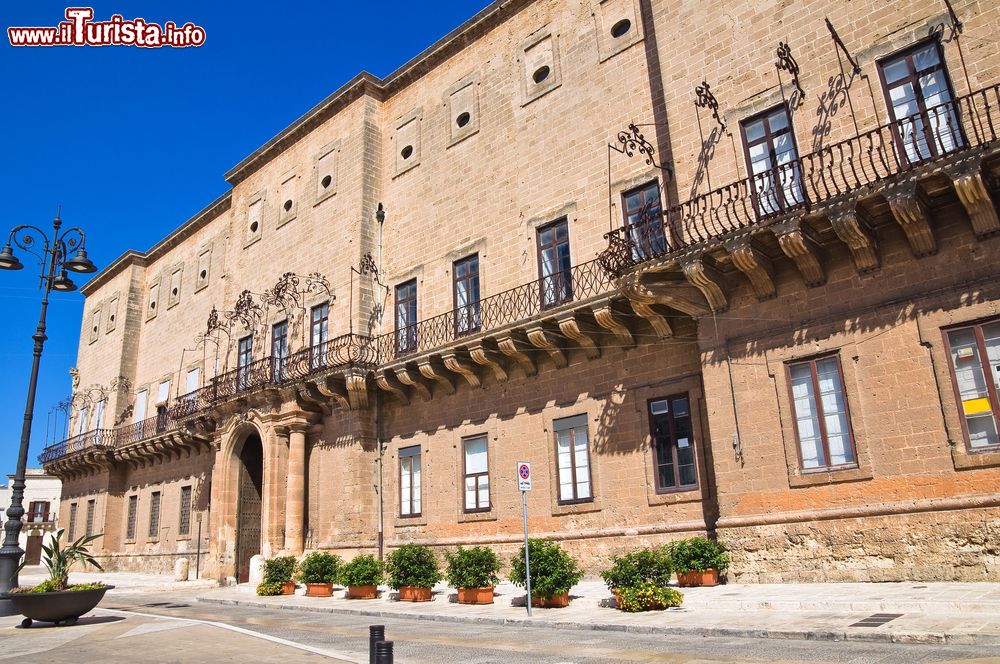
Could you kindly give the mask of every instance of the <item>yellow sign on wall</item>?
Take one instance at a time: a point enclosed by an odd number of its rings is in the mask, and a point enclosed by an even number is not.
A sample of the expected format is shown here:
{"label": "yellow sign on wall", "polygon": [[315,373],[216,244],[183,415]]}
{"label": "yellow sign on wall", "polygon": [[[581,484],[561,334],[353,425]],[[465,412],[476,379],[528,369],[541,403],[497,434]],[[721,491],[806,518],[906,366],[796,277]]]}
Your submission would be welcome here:
{"label": "yellow sign on wall", "polygon": [[964,401],[963,404],[964,411],[967,416],[975,415],[988,412],[991,410],[989,398],[978,398]]}

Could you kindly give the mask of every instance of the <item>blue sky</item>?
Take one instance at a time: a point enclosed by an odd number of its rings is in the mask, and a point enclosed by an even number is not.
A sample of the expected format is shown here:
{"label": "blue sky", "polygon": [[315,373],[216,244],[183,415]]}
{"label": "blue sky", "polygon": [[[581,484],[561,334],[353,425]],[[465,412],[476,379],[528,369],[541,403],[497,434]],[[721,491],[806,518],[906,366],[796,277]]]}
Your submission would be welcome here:
{"label": "blue sky", "polygon": [[[68,5],[36,0],[32,2],[4,3],[0,44],[0,146],[0,231],[5,241],[11,227],[28,222],[49,230],[58,204],[65,226],[79,225],[85,230],[90,258],[102,268],[128,248],[145,250],[229,188],[221,175],[360,70],[385,76],[487,5],[489,0],[435,0],[431,3],[397,2],[204,3],[185,0],[158,2],[119,0],[94,4],[95,20],[106,20],[115,13],[160,24],[192,22],[206,29],[205,45],[188,49],[117,47],[12,48],[7,41],[7,26],[56,26]],[[38,269],[21,253],[26,270],[0,273],[0,367],[0,472],[14,473],[31,361],[31,339],[39,314]],[[52,296],[29,454],[29,467],[45,445],[50,410],[70,392],[69,368],[75,365],[84,299],[78,292]]]}

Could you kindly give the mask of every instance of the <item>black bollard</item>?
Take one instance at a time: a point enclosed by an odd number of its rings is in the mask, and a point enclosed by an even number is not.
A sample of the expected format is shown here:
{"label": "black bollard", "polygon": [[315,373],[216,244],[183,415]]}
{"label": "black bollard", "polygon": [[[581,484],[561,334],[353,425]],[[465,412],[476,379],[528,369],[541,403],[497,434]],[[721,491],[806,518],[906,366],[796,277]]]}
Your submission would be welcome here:
{"label": "black bollard", "polygon": [[393,641],[380,641],[375,643],[375,664],[393,664]]}
{"label": "black bollard", "polygon": [[376,660],[376,643],[385,639],[385,625],[371,625],[369,628],[369,664],[375,664]]}

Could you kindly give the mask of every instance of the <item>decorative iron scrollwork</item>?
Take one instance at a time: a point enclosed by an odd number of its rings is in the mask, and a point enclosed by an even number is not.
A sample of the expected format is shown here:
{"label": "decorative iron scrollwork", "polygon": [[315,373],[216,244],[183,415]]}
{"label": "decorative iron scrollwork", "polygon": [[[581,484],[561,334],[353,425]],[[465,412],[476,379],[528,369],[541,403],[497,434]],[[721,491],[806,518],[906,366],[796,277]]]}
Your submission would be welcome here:
{"label": "decorative iron scrollwork", "polygon": [[656,160],[655,149],[650,142],[646,140],[636,124],[630,123],[627,130],[619,131],[617,135],[618,145],[609,144],[609,148],[631,158],[637,153],[643,156],[646,164],[672,174],[671,167],[659,164]]}
{"label": "decorative iron scrollwork", "polygon": [[777,60],[774,65],[779,72],[779,81],[780,79],[780,71],[785,70],[792,76],[792,82],[796,89],[796,94],[794,94],[791,105],[796,108],[802,104],[805,94],[799,80],[800,67],[791,52],[790,46],[784,42],[780,42],[776,50]]}
{"label": "decorative iron scrollwork", "polygon": [[708,81],[703,81],[701,85],[697,86],[695,90],[696,98],[695,105],[697,107],[710,109],[713,117],[724,132],[726,128],[726,124],[719,115],[717,99],[711,91]]}
{"label": "decorative iron scrollwork", "polygon": [[838,49],[843,53],[850,63],[852,65],[854,74],[858,74],[861,72],[861,68],[849,51],[834,27],[828,18],[824,18],[826,25]]}

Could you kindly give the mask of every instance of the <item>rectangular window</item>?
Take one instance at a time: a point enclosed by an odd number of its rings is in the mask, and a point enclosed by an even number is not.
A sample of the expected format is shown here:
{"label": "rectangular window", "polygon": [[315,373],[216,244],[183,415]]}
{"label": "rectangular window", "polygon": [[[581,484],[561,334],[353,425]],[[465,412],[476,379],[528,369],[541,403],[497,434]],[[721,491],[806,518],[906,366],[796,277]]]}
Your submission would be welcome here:
{"label": "rectangular window", "polygon": [[647,260],[667,253],[667,244],[664,230],[662,206],[658,181],[654,181],[622,194],[622,206],[626,228],[632,243],[633,259],[639,261]]}
{"label": "rectangular window", "polygon": [[417,283],[415,279],[395,287],[395,329],[397,354],[401,354],[415,351],[417,347]]}
{"label": "rectangular window", "polygon": [[537,245],[540,282],[540,291],[541,305],[543,309],[571,301],[573,296],[571,276],[571,261],[567,220],[563,219],[539,228],[537,232]]}
{"label": "rectangular window", "polygon": [[145,418],[147,408],[148,390],[141,390],[136,396],[133,415],[133,423],[137,423],[143,421]]}
{"label": "rectangular window", "polygon": [[559,488],[559,503],[567,503],[589,501],[593,498],[591,484],[587,415],[576,416],[554,420],[553,427],[555,435]]}
{"label": "rectangular window", "polygon": [[893,126],[893,135],[901,162],[905,164],[915,163],[948,153],[964,145],[950,80],[942,56],[939,42],[932,41],[923,43],[879,62],[879,71]]}
{"label": "rectangular window", "polygon": [[787,108],[782,105],[741,122],[741,129],[748,167],[752,175],[752,193],[757,213],[761,217],[775,214],[804,203],[801,169]]}
{"label": "rectangular window", "polygon": [[85,529],[85,535],[90,536],[94,534],[94,525],[96,505],[96,500],[90,499],[87,504],[86,522]]}
{"label": "rectangular window", "polygon": [[161,493],[157,491],[151,493],[151,499],[149,517],[148,537],[151,539],[156,539],[159,533],[160,505]]}
{"label": "rectangular window", "polygon": [[410,516],[419,516],[421,512],[421,450],[419,445],[400,449],[399,453],[400,465],[400,515],[405,517]]}
{"label": "rectangular window", "polygon": [[456,337],[471,333],[479,330],[481,326],[480,302],[479,262],[478,253],[457,261],[453,264],[455,323],[455,333]]}
{"label": "rectangular window", "polygon": [[192,486],[182,486],[180,494],[180,515],[178,531],[179,535],[188,535],[190,532],[191,514]]}
{"label": "rectangular window", "polygon": [[129,497],[126,530],[126,540],[134,540],[136,535],[136,526],[137,516],[138,498],[137,494]]}
{"label": "rectangular window", "polygon": [[272,358],[273,378],[274,382],[282,382],[285,377],[288,352],[288,325],[287,320],[272,325]]}
{"label": "rectangular window", "polygon": [[947,336],[952,377],[969,447],[974,450],[997,447],[1000,443],[1000,398],[1000,321],[992,321],[983,324],[948,330]]}
{"label": "rectangular window", "polygon": [[75,530],[78,508],[78,503],[71,503],[70,507],[69,522],[67,530],[68,541],[73,541],[75,538]]}
{"label": "rectangular window", "polygon": [[463,439],[464,483],[464,508],[466,512],[489,511],[490,505],[487,441],[487,436],[484,435]]}
{"label": "rectangular window", "polygon": [[165,404],[169,401],[170,381],[168,380],[162,382],[158,385],[156,405],[160,405]]}
{"label": "rectangular window", "polygon": [[43,523],[49,521],[49,515],[50,503],[47,501],[33,501],[30,503],[28,516],[29,522],[36,523]]}
{"label": "rectangular window", "polygon": [[329,319],[329,304],[325,303],[312,308],[311,313],[310,340],[310,360],[312,368],[318,368],[326,365]]}
{"label": "rectangular window", "polygon": [[200,372],[199,368],[193,368],[188,371],[186,375],[186,393],[191,394],[199,389],[200,377]]}
{"label": "rectangular window", "polygon": [[241,390],[249,388],[250,384],[250,372],[249,367],[252,361],[253,343],[252,335],[239,339],[238,344],[237,371],[237,389]]}
{"label": "rectangular window", "polygon": [[795,429],[800,452],[802,468],[808,470],[843,467],[857,465],[849,418],[849,412],[843,385],[843,379],[839,361],[835,355],[786,365],[795,419]]}
{"label": "rectangular window", "polygon": [[650,432],[653,449],[656,478],[656,487],[658,491],[696,487],[697,481],[692,424],[689,399],[686,393],[664,398],[651,400],[648,405],[649,409]]}
{"label": "rectangular window", "polygon": [[93,429],[101,429],[103,426],[103,421],[107,403],[106,399],[101,399],[96,406],[93,425]]}

